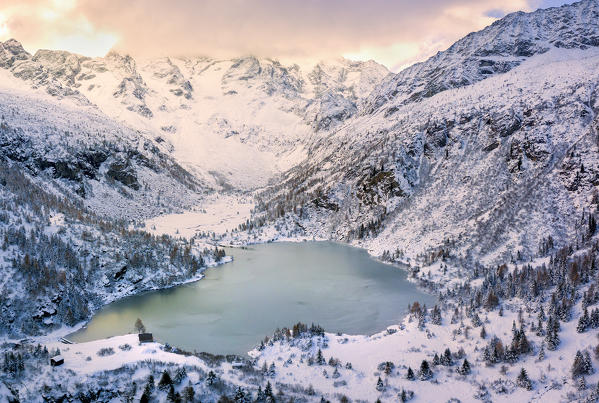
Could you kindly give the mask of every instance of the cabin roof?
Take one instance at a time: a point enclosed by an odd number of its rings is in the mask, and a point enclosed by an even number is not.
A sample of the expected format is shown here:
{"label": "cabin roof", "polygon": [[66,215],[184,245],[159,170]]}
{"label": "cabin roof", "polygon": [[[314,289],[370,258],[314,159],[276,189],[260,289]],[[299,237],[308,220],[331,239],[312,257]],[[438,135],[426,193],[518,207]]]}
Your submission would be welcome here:
{"label": "cabin roof", "polygon": [[140,342],[149,342],[153,341],[153,337],[152,333],[139,333],[138,336]]}

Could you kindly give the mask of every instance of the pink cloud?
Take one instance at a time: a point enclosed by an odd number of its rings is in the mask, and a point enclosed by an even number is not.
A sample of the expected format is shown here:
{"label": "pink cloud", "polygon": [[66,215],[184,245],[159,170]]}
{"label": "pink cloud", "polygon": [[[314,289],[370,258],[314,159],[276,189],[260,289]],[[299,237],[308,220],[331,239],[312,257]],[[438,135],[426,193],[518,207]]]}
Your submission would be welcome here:
{"label": "pink cloud", "polygon": [[[361,57],[376,56],[390,66],[400,66],[415,59],[422,59],[471,31],[480,29],[492,21],[494,15],[530,8],[529,0],[422,0],[418,1],[394,0],[253,0],[202,0],[131,0],[125,3],[120,0],[69,0],[69,7],[61,7],[66,0],[43,1],[39,0],[2,0],[0,15],[8,15],[8,34],[23,42],[26,48],[53,47],[64,43],[85,54],[86,41],[98,49],[110,43],[112,37],[117,49],[128,53],[152,56],[156,55],[199,54],[220,57],[227,57],[251,54],[267,57],[300,58],[316,59],[345,54]],[[55,18],[45,18],[43,10],[56,13]],[[416,45],[418,51],[407,54],[405,49],[414,49]],[[64,39],[71,38],[72,45]]]}

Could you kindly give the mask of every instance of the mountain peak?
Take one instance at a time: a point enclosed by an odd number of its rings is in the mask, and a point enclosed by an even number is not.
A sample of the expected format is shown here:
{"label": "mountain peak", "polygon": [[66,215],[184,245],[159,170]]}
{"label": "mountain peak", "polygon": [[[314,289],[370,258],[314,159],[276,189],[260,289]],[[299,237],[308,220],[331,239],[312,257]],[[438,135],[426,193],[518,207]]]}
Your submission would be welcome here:
{"label": "mountain peak", "polygon": [[18,60],[24,60],[30,58],[31,56],[23,47],[20,42],[14,39],[10,39],[4,42],[0,42],[0,66],[5,68],[10,67]]}
{"label": "mountain peak", "polygon": [[519,65],[526,58],[546,52],[552,48],[583,48],[599,46],[599,0],[586,0],[557,8],[541,9],[530,13],[518,12],[509,14],[478,32],[470,33],[450,46],[447,50],[439,52],[424,62],[418,63],[391,77],[372,93],[365,105],[364,112],[371,113],[388,103],[400,104],[412,102],[431,96],[448,89],[466,86],[497,74],[504,73]]}

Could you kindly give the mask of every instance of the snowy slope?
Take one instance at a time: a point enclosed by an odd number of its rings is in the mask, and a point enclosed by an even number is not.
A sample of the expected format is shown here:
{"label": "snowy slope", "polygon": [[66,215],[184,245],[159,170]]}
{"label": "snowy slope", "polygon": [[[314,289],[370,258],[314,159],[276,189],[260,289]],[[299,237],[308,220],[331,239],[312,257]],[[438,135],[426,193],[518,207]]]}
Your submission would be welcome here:
{"label": "snowy slope", "polygon": [[42,88],[55,97],[72,99],[83,105],[95,105],[108,116],[135,129],[152,133],[156,139],[172,145],[175,158],[201,180],[217,188],[254,189],[265,185],[272,177],[292,167],[305,156],[304,146],[312,139],[315,130],[332,128],[355,113],[359,102],[390,72],[374,62],[352,62],[342,59],[318,64],[312,71],[302,72],[298,65],[284,66],[274,60],[249,57],[230,60],[218,60],[202,57],[163,58],[137,61],[130,57],[112,52],[103,58],[89,58],[60,51],[39,50],[34,56],[28,54],[17,41],[11,40],[0,45],[0,66],[11,72],[25,87]]}
{"label": "snowy slope", "polygon": [[17,163],[31,174],[45,178],[48,186],[79,200],[97,213],[113,218],[139,219],[156,215],[163,211],[187,207],[198,200],[200,192],[209,188],[181,167],[171,155],[167,147],[153,139],[151,134],[134,130],[111,119],[91,105],[81,105],[78,99],[67,98],[60,101],[42,91],[19,88],[6,71],[0,71],[0,116],[0,139],[2,146],[0,157]]}

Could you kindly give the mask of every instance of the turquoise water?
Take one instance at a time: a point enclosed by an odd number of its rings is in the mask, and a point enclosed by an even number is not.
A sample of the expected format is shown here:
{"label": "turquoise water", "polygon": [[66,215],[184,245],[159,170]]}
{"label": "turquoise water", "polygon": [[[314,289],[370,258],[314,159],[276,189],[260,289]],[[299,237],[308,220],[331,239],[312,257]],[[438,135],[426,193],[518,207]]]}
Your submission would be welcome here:
{"label": "turquoise water", "polygon": [[73,341],[83,342],[132,332],[135,320],[139,317],[156,339],[184,349],[224,354],[244,354],[277,328],[291,325],[299,321],[320,324],[326,331],[353,334],[372,334],[400,321],[405,314],[408,303],[419,301],[430,306],[435,303],[435,297],[422,292],[406,279],[406,272],[396,267],[375,261],[363,250],[328,242],[305,242],[301,243],[274,243],[252,246],[247,249],[227,249],[227,254],[234,256],[233,262],[205,271],[205,278],[197,282],[128,298],[108,305],[94,316],[87,327],[69,336]]}

